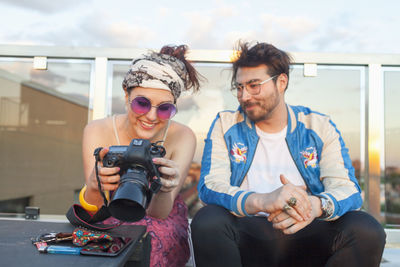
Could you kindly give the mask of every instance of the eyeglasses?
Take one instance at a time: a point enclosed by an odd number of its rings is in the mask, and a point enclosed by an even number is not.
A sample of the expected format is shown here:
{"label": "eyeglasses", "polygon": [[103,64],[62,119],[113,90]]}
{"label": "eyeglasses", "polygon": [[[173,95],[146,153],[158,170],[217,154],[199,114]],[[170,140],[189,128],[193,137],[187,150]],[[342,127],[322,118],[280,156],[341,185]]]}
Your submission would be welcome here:
{"label": "eyeglasses", "polygon": [[246,87],[247,92],[251,95],[257,95],[259,94],[261,89],[261,85],[275,78],[280,75],[275,75],[265,80],[258,83],[256,82],[250,82],[245,84],[245,85],[238,83],[233,83],[231,90],[232,94],[237,97],[242,97],[243,93],[243,91]]}
{"label": "eyeglasses", "polygon": [[164,103],[157,106],[152,106],[151,101],[147,98],[143,96],[139,96],[135,98],[130,102],[130,104],[131,108],[134,113],[141,115],[148,113],[151,109],[153,107],[155,107],[158,118],[162,120],[166,120],[170,119],[176,114],[177,110],[175,105],[171,103]]}

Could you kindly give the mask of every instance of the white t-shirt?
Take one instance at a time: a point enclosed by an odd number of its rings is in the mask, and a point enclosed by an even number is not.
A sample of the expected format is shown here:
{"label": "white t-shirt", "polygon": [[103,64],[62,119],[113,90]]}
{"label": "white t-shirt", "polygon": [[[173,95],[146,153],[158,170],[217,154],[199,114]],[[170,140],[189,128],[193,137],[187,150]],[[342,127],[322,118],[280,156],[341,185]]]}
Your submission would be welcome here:
{"label": "white t-shirt", "polygon": [[285,138],[287,129],[287,126],[281,131],[273,134],[264,132],[257,127],[256,126],[256,131],[260,139],[255,152],[254,158],[247,175],[247,179],[242,184],[241,188],[260,193],[268,193],[273,191],[282,186],[280,179],[280,174],[282,174],[292,183],[296,185],[306,185],[296,166],[289,151]]}

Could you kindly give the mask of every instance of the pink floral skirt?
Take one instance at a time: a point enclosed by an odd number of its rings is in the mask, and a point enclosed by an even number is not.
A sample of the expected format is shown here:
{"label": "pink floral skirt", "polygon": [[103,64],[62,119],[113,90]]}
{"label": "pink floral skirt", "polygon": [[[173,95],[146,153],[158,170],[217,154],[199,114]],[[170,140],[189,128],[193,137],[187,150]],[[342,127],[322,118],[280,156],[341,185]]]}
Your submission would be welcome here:
{"label": "pink floral skirt", "polygon": [[[123,223],[123,225],[143,225],[147,226],[147,231],[151,238],[151,244],[150,267],[174,267],[185,266],[190,256],[188,240],[188,231],[187,208],[179,194],[174,203],[173,208],[167,219],[159,219],[148,216],[146,216],[140,221],[132,223]],[[119,220],[111,217],[104,221],[104,224],[115,224],[119,222]]]}

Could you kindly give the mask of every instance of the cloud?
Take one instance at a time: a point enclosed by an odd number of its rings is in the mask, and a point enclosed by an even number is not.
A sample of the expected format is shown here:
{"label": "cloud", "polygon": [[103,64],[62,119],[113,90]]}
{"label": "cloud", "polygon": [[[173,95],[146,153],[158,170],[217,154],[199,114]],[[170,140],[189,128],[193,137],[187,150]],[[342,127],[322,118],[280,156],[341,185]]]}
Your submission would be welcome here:
{"label": "cloud", "polygon": [[[93,17],[89,17],[84,20],[80,26],[82,33],[87,36],[87,40],[97,44],[97,46],[124,47],[135,47],[146,44],[151,43],[151,41],[155,39],[156,33],[149,28],[123,20],[111,22],[107,23],[107,19],[98,20]],[[97,18],[98,14],[94,17]]]}
{"label": "cloud", "polygon": [[241,31],[230,31],[223,36],[222,45],[223,49],[233,49],[238,41],[250,42],[256,40],[261,40],[261,39],[257,37],[261,34],[256,31],[245,31],[247,32]]}
{"label": "cloud", "polygon": [[[188,12],[184,13],[185,20],[189,22],[183,37],[193,49],[227,49],[223,38],[227,28],[233,28],[232,22],[236,24],[240,9],[236,4],[228,3],[222,0],[216,0],[215,5],[206,10]],[[228,47],[231,48],[232,44]]]}
{"label": "cloud", "polygon": [[328,20],[323,24],[307,46],[308,51],[329,52],[363,53],[400,53],[400,48],[397,46],[393,46],[393,43],[399,43],[400,39],[399,35],[392,35],[388,33],[392,27],[397,31],[395,24],[391,23],[387,20],[383,21],[380,19],[373,18],[363,19],[352,14],[343,13]]}
{"label": "cloud", "polygon": [[343,12],[330,17],[325,17],[319,20],[314,19],[304,16],[296,16],[292,17],[269,14],[263,14],[258,17],[258,20],[253,20],[253,24],[261,26],[248,30],[240,30],[228,31],[217,41],[223,40],[219,48],[228,49],[232,49],[237,40],[252,41],[262,41],[270,43],[284,50],[294,52],[311,52],[344,53],[400,53],[400,47],[392,44],[400,42],[400,35],[387,34],[391,29],[395,30],[395,26],[398,19],[391,18],[392,23],[376,18],[369,17],[367,20],[348,12]]}
{"label": "cloud", "polygon": [[[269,42],[286,51],[301,52],[357,52],[400,53],[400,46],[395,44],[400,42],[400,35],[396,34],[399,17],[393,12],[381,19],[382,12],[377,15],[363,12],[355,12],[338,8],[326,12],[318,10],[319,6],[315,6],[315,16],[307,15],[312,13],[308,8],[306,13],[302,5],[293,7],[295,11],[289,9],[283,13],[280,5],[271,5],[269,9],[265,1],[259,6],[245,2],[217,0],[209,4],[151,6],[149,1],[140,4],[128,2],[121,11],[118,2],[83,0],[60,0],[56,1],[40,0],[2,0],[0,5],[4,8],[4,14],[0,19],[6,27],[0,31],[0,43],[21,44],[81,46],[137,47],[152,48],[168,43],[186,43],[193,49],[232,49],[237,40],[241,39],[251,41],[255,40]],[[133,7],[141,11],[132,14]]]}
{"label": "cloud", "polygon": [[107,14],[95,14],[97,15],[87,16],[73,24],[55,25],[49,27],[48,22],[33,23],[17,31],[4,33],[0,40],[4,43],[25,44],[48,45],[73,46],[122,47],[133,47],[146,46],[154,40],[156,35],[151,29],[122,20],[118,21],[113,21],[107,17]]}
{"label": "cloud", "polygon": [[262,27],[264,30],[258,35],[262,38],[268,42],[272,43],[279,47],[289,50],[293,49],[300,48],[298,44],[303,40],[310,36],[318,30],[318,25],[317,21],[312,20],[306,17],[298,16],[279,16],[267,14],[260,15],[260,19],[262,22]]}
{"label": "cloud", "polygon": [[212,10],[213,15],[216,16],[226,18],[234,17],[239,15],[238,9],[235,6],[225,4]]}
{"label": "cloud", "polygon": [[268,14],[262,14],[256,20],[255,25],[261,25],[251,30],[241,30],[229,31],[224,34],[222,38],[222,47],[225,49],[232,49],[234,45],[239,40],[251,42],[256,41],[272,43],[276,46],[286,50],[292,50],[298,47],[299,43],[308,36],[317,31],[318,27],[317,23],[305,17],[295,17],[279,16]]}
{"label": "cloud", "polygon": [[56,13],[65,11],[67,9],[75,8],[82,3],[91,1],[93,0],[56,0],[52,1],[46,0],[2,0],[2,3],[12,6],[14,6],[25,9],[29,10],[33,10],[37,11],[41,13]]}
{"label": "cloud", "polygon": [[166,7],[159,7],[157,10],[158,16],[161,17],[165,17],[171,14],[171,9]]}
{"label": "cloud", "polygon": [[214,36],[214,30],[216,27],[216,20],[211,16],[203,13],[197,12],[191,12],[184,14],[185,18],[190,22],[183,39],[188,40],[188,45],[193,49],[215,49],[216,40],[217,40]]}

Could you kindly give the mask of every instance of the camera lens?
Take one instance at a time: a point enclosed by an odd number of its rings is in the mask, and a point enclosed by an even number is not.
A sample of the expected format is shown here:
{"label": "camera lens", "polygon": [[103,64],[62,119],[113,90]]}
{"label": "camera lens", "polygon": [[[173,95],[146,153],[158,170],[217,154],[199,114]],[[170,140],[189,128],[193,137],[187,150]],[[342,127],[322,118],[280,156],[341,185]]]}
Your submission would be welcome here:
{"label": "camera lens", "polygon": [[119,199],[111,202],[109,206],[110,212],[113,217],[118,219],[122,221],[133,222],[141,220],[145,215],[145,210],[142,205],[137,202],[133,201],[130,199]]}
{"label": "camera lens", "polygon": [[136,168],[134,169],[128,169],[126,173],[121,176],[120,184],[118,188],[115,192],[113,196],[112,200],[109,205],[109,210],[112,216],[122,221],[134,222],[142,219],[145,215],[145,210],[147,206],[148,197],[147,194],[147,173],[144,169],[140,168]]}

